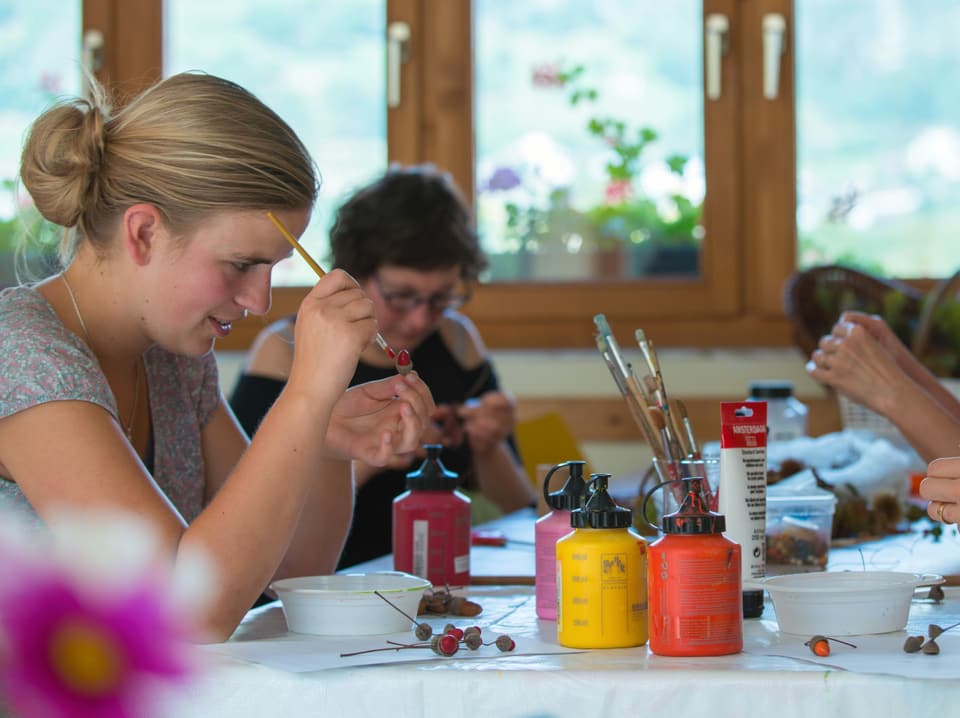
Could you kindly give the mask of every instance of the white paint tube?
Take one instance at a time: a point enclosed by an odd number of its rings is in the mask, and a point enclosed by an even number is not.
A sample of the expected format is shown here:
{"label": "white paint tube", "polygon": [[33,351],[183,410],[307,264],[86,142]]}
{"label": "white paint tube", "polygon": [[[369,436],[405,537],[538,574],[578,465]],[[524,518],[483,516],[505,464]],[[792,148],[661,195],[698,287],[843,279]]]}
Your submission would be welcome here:
{"label": "white paint tube", "polygon": [[[743,579],[764,579],[765,573],[766,484],[767,405],[765,401],[721,402],[721,443],[718,511],[726,517],[726,537],[741,545],[742,574]],[[743,592],[744,618],[759,617],[763,610],[763,590],[749,590]]]}

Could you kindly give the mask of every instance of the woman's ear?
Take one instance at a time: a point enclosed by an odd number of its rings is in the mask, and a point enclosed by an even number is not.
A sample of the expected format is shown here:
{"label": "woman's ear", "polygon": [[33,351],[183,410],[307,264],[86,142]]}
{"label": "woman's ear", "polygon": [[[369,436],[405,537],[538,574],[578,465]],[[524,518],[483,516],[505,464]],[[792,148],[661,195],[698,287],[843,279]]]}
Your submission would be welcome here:
{"label": "woman's ear", "polygon": [[142,266],[149,263],[158,246],[158,239],[163,230],[163,224],[159,210],[152,204],[139,204],[129,207],[123,214],[123,248],[136,264]]}

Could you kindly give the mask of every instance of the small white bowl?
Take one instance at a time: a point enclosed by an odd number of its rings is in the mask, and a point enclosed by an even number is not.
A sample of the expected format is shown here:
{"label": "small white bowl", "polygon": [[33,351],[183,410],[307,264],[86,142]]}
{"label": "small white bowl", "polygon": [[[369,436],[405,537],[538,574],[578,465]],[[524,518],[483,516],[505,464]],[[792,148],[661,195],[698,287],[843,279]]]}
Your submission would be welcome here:
{"label": "small white bowl", "polygon": [[[377,572],[291,578],[274,581],[271,586],[280,599],[288,628],[291,632],[321,635],[367,635],[403,632],[411,628],[411,620],[401,613],[398,608],[411,617],[416,617],[420,599],[425,589],[431,587],[430,581],[403,572]],[[387,601],[375,594],[379,592]]]}
{"label": "small white bowl", "polygon": [[772,599],[780,631],[790,634],[840,636],[886,633],[901,630],[906,626],[912,598],[917,587],[944,583],[943,577],[938,575],[885,571],[851,571],[790,574],[770,577],[756,581],[744,581],[744,588],[764,588]]}

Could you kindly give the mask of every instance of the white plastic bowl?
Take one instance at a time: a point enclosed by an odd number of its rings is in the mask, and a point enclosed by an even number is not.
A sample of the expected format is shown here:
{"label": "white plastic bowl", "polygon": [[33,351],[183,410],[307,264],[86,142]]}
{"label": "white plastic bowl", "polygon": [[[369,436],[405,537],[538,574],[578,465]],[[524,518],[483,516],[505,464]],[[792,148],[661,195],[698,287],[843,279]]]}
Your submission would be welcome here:
{"label": "white plastic bowl", "polygon": [[885,571],[802,573],[769,577],[759,581],[744,581],[744,588],[764,588],[772,599],[780,630],[790,634],[840,636],[885,633],[901,630],[906,626],[912,598],[917,587],[944,583],[943,577],[938,575]]}
{"label": "white plastic bowl", "polygon": [[[420,598],[431,583],[419,577],[400,572],[377,572],[291,578],[274,581],[271,586],[280,599],[288,628],[291,632],[321,635],[367,635],[403,632],[411,628],[411,620],[391,605],[395,606],[411,617],[416,617]],[[390,603],[376,595],[375,590],[383,595]]]}

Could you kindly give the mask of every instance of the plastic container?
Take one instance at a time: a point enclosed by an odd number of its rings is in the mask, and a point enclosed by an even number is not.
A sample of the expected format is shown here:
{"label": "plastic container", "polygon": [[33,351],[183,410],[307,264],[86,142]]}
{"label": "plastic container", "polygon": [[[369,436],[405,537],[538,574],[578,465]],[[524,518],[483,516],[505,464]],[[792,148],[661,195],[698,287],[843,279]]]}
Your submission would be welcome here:
{"label": "plastic container", "polygon": [[944,583],[944,579],[941,575],[883,571],[851,571],[775,576],[753,583],[756,587],[765,589],[772,599],[780,632],[808,636],[814,635],[840,636],[887,633],[901,630],[906,626],[914,592],[917,587]]}
{"label": "plastic container", "polygon": [[461,586],[469,583],[471,500],[456,489],[458,475],[446,469],[440,459],[441,445],[425,445],[427,457],[418,469],[407,474],[407,491],[395,498],[393,504],[393,549],[394,569],[425,578],[436,586]]}
{"label": "plastic container", "polygon": [[[553,510],[538,519],[535,525],[535,580],[536,612],[539,619],[552,620],[557,619],[556,544],[558,540],[572,531],[571,522],[571,511],[581,507],[586,487],[583,477],[584,461],[567,461],[551,468],[544,478],[543,491],[545,502]],[[562,488],[553,492],[549,492],[550,481],[556,472],[566,467],[569,472]]]}
{"label": "plastic container", "polygon": [[799,493],[778,493],[775,485],[768,488],[766,516],[766,572],[767,576],[792,573],[823,571],[827,565],[834,513],[837,500],[832,492],[814,488],[806,489]]}
{"label": "plastic container", "polygon": [[556,543],[558,598],[557,639],[561,645],[574,648],[617,648],[639,646],[648,640],[648,621],[646,570],[646,543],[632,528],[632,511],[616,504],[606,491],[610,474],[592,474],[588,486],[589,494],[584,506],[571,512],[571,526],[574,530]]}
{"label": "plastic container", "polygon": [[750,383],[748,401],[767,401],[767,408],[768,444],[773,441],[787,441],[802,437],[807,435],[807,407],[793,396],[794,384],[789,381],[776,380],[774,381],[755,381]]}
{"label": "plastic container", "polygon": [[[280,600],[289,630],[296,633],[323,635],[342,635],[346,636],[396,633],[410,630],[411,622],[408,616],[416,615],[420,599],[430,584],[424,579],[399,572],[378,572],[365,574],[343,574],[282,579],[273,582],[271,586]],[[383,595],[390,603],[376,595],[374,590]]]}
{"label": "plastic container", "polygon": [[649,608],[649,646],[653,653],[666,656],[711,656],[738,653],[743,649],[743,625],[740,546],[722,535],[725,528],[725,517],[708,509],[702,490],[704,477],[663,482],[645,495],[643,504],[644,508],[652,493],[663,487],[681,488],[684,495],[679,510],[663,517],[660,529],[664,535],[649,546],[647,557]]}

